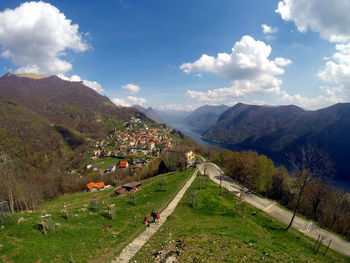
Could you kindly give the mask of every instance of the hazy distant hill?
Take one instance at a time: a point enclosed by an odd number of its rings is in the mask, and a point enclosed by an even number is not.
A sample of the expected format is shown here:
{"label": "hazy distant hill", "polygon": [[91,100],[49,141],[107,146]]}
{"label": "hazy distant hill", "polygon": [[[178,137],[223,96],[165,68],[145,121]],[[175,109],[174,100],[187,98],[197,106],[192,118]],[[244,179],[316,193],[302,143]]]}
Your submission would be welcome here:
{"label": "hazy distant hill", "polygon": [[155,109],[155,111],[157,114],[164,122],[166,124],[169,126],[174,127],[180,125],[184,124],[185,118],[191,113],[187,111],[171,110],[163,110]]}
{"label": "hazy distant hill", "polygon": [[161,124],[159,123],[164,123],[164,122],[158,115],[152,107],[148,107],[147,109],[139,105],[134,105],[133,108],[135,108],[146,115],[146,117],[147,117],[155,122]]}
{"label": "hazy distant hill", "polygon": [[335,163],[337,169],[343,177],[350,172],[350,166],[348,163],[350,156],[350,103],[337,104],[330,107],[315,111],[306,111],[295,106],[278,106],[280,107],[247,105],[239,103],[223,113],[218,120],[217,124],[205,133],[203,137],[208,140],[254,149],[277,156],[282,157],[288,152],[293,152],[299,147],[309,143],[313,144],[327,151]]}
{"label": "hazy distant hill", "polygon": [[230,108],[229,106],[223,105],[215,106],[209,105],[205,105],[200,107],[194,111],[185,119],[185,123],[189,126],[195,131],[201,134],[207,131],[207,130],[215,125],[218,119],[223,112]]}

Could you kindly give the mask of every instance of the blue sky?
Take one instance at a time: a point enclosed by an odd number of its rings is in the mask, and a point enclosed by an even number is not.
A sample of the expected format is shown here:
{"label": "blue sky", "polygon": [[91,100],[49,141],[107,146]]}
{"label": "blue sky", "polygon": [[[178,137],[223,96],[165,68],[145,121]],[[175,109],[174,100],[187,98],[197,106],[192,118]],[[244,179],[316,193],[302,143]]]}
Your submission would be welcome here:
{"label": "blue sky", "polygon": [[[238,102],[278,105],[285,104],[295,104],[308,109],[315,109],[341,102],[349,102],[350,78],[350,22],[346,10],[350,10],[350,2],[343,0],[334,1],[304,0],[285,1],[259,0],[236,1],[232,0],[171,1],[157,0],[137,0],[63,1],[30,2],[2,0],[0,4],[0,44],[1,48],[0,67],[2,74],[28,72],[55,75],[75,81],[83,80],[86,85],[111,98],[116,104],[129,105],[138,104],[166,109],[193,109],[204,104],[225,104],[232,105]],[[218,57],[219,52],[226,54]]]}

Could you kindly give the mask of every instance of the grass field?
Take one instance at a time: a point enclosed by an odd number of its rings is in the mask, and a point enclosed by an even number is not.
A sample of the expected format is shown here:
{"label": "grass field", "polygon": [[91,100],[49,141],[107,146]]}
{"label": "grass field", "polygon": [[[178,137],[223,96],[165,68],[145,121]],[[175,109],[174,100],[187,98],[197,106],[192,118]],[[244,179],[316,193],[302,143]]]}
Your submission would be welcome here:
{"label": "grass field", "polygon": [[[125,246],[144,230],[145,226],[142,222],[145,215],[149,216],[152,210],[162,211],[186,182],[193,173],[193,169],[182,172],[176,172],[162,175],[143,181],[142,189],[136,193],[136,206],[131,201],[131,194],[118,197],[114,195],[113,190],[107,190],[94,193],[80,193],[61,197],[51,201],[43,203],[41,207],[31,213],[14,213],[12,223],[6,223],[3,228],[0,223],[0,261],[7,262],[102,262],[112,259]],[[46,236],[40,231],[37,224],[40,215],[45,212],[51,214],[53,223],[56,224],[55,233],[50,233]],[[107,215],[107,204],[115,204],[116,210],[116,218],[112,221]],[[63,205],[68,202],[72,207],[71,220],[66,220]],[[92,209],[91,202],[97,197],[100,209],[96,211]],[[167,178],[167,191],[160,191],[160,184]],[[22,216],[24,220],[21,224],[16,223]]]}
{"label": "grass field", "polygon": [[[206,189],[199,189],[199,181],[198,176],[175,210],[162,227],[139,252],[134,258],[138,262],[170,262],[175,259],[179,262],[298,262],[350,262],[350,259],[331,250],[324,256],[325,247],[321,247],[317,256],[312,253],[315,241],[293,231],[288,232],[284,231],[285,225],[271,218],[264,212],[248,205],[245,208],[245,214],[243,218],[234,214],[236,197],[225,190],[222,195],[218,195],[219,191],[218,186],[210,180]],[[193,208],[190,204],[191,202],[190,194],[199,191]],[[258,212],[254,217],[251,212]]]}

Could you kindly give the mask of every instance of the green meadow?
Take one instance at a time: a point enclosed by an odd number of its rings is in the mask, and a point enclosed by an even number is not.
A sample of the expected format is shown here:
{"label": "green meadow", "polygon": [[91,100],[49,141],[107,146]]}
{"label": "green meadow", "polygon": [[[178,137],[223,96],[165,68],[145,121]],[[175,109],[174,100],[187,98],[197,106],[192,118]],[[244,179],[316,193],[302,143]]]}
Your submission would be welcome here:
{"label": "green meadow", "polygon": [[[112,189],[98,192],[80,193],[64,196],[44,203],[38,208],[31,212],[18,212],[12,215],[12,219],[0,225],[0,261],[9,262],[102,262],[110,260],[147,227],[143,223],[144,216],[149,216],[153,209],[159,212],[163,210],[192,175],[195,170],[188,170],[183,172],[175,172],[164,174],[142,181],[142,189],[136,192],[134,200],[133,193],[121,196],[115,196]],[[38,223],[42,214],[50,214],[55,231],[49,231],[47,235],[42,232]],[[110,219],[107,206],[115,203],[115,219]],[[66,217],[64,207],[66,203],[70,204],[68,211],[69,221]],[[167,182],[166,191],[163,185]],[[98,206],[92,205],[93,201]],[[22,222],[18,223],[19,218]]]}
{"label": "green meadow", "polygon": [[173,213],[160,229],[138,253],[133,259],[139,262],[170,262],[175,259],[180,262],[268,262],[350,262],[350,259],[329,249],[325,257],[324,254],[326,247],[322,246],[316,256],[313,252],[315,241],[295,231],[285,232],[285,225],[271,218],[264,212],[245,204],[244,217],[236,214],[235,210],[237,198],[231,193],[223,190],[220,195],[218,186],[213,181],[208,181],[207,187],[203,188],[197,175],[197,178],[187,192]]}

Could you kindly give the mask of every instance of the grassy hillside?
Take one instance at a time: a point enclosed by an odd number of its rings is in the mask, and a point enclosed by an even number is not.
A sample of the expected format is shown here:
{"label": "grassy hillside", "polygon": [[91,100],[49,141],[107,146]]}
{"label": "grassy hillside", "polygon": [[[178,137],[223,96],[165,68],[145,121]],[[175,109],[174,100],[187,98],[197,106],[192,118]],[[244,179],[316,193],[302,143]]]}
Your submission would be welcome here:
{"label": "grassy hillside", "polygon": [[[162,211],[172,199],[193,173],[193,169],[188,171],[165,174],[143,181],[142,189],[136,193],[136,205],[132,203],[130,195],[116,197],[111,189],[94,193],[82,193],[60,197],[52,201],[43,203],[40,208],[30,213],[15,213],[11,222],[5,223],[4,227],[0,226],[0,261],[7,262],[88,262],[99,259],[99,262],[113,258],[115,254],[120,253],[121,249],[146,228],[142,221],[145,215],[149,216],[152,210]],[[39,230],[36,222],[40,221],[39,217],[43,213],[50,213],[52,217],[56,232],[46,236]],[[116,210],[116,217],[113,221],[107,217],[107,208],[108,204],[115,204]],[[71,220],[69,221],[65,218],[64,203],[68,203],[72,206]],[[96,197],[99,201],[100,210],[95,211],[92,207],[91,203]],[[161,191],[161,183],[167,178],[167,191]],[[17,223],[20,218],[24,218],[22,223]]]}
{"label": "grassy hillside", "polygon": [[[315,241],[295,232],[286,232],[282,223],[272,219],[265,213],[258,209],[246,206],[244,218],[234,214],[236,198],[233,194],[225,191],[222,196],[218,196],[219,188],[210,180],[206,189],[199,189],[199,181],[198,176],[183,198],[172,215],[168,219],[157,234],[153,236],[134,258],[138,262],[162,262],[176,258],[177,262],[306,262],[349,262],[349,259],[329,249],[327,256],[322,256],[326,248],[321,248],[321,253],[314,255],[312,250]],[[198,197],[193,208],[189,205],[190,195],[192,191],[198,191]],[[257,212],[256,216],[252,215],[253,210]]]}

